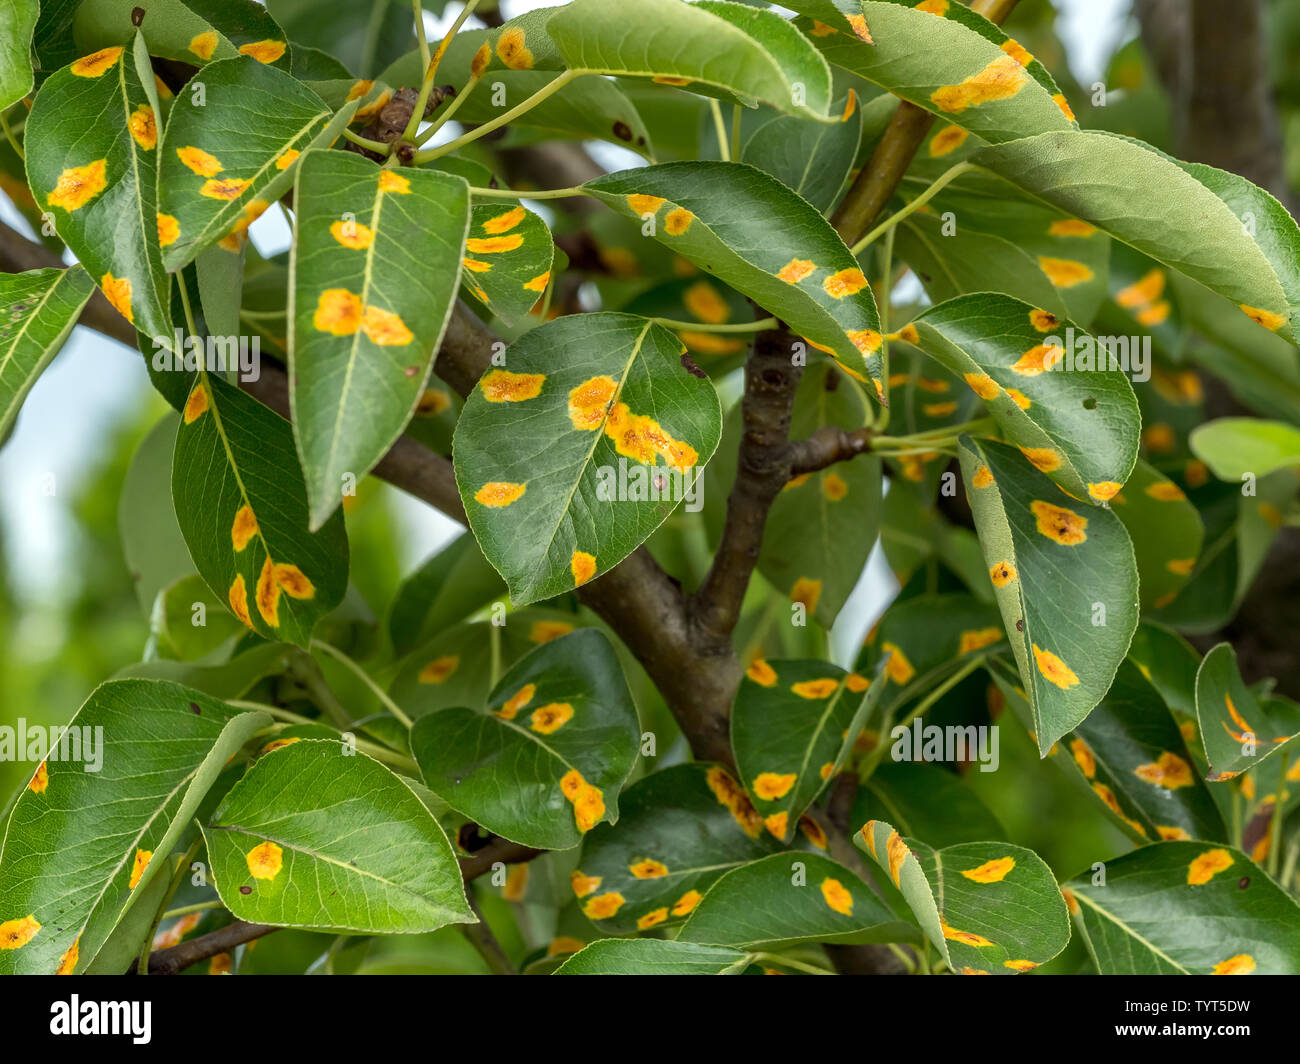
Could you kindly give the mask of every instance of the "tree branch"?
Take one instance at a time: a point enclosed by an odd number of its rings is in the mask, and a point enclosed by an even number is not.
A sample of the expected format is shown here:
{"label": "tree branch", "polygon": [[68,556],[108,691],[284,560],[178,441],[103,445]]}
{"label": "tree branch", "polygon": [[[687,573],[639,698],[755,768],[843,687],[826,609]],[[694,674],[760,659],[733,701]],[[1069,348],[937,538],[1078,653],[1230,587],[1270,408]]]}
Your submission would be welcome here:
{"label": "tree branch", "polygon": [[791,462],[791,476],[797,476],[821,470],[838,462],[850,459],[869,450],[873,433],[868,427],[850,431],[833,426],[824,426],[805,439],[790,444]]}

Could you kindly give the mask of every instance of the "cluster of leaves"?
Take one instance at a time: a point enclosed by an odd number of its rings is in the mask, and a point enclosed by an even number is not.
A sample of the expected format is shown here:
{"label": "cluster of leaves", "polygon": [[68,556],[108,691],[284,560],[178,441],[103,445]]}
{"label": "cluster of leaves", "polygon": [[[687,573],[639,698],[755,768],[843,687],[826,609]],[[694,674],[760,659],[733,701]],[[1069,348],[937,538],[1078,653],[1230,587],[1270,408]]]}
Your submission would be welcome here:
{"label": "cluster of leaves", "polygon": [[[893,944],[909,962],[960,972],[1022,973],[1054,960],[1077,932],[1099,972],[1300,972],[1300,912],[1293,897],[1300,817],[1287,789],[1300,706],[1240,678],[1230,646],[1200,658],[1173,630],[1208,631],[1231,615],[1296,500],[1300,229],[1268,192],[1118,133],[1082,129],[1044,64],[984,17],[946,0],[796,0],[796,18],[724,0],[580,0],[451,37],[433,56],[402,5],[376,5],[377,23],[319,22],[306,2],[15,0],[1,24],[4,191],[79,263],[0,278],[0,433],[97,288],[136,331],[155,386],[174,409],[140,447],[123,494],[123,540],[152,629],[145,660],[96,689],[68,733],[103,736],[103,772],[49,754],[11,807],[0,864],[0,972],[120,972],[154,943],[162,913],[179,900],[193,910],[163,930],[163,943],[242,921],[347,936],[414,934],[477,921],[457,863],[489,833],[535,861],[500,874],[503,897],[544,915],[545,938],[526,942],[527,970],[571,973],[819,971],[823,944]],[[755,585],[734,637],[747,667],[730,712],[730,764],[690,760],[637,644],[621,653],[577,594],[643,545],[684,584],[696,586],[719,539],[745,421],[731,379],[754,332],[783,336],[802,375],[791,431],[864,433],[872,453],[792,479],[772,507]],[[1038,854],[1012,842],[960,774],[885,761],[893,725],[990,723],[1007,709],[1135,848],[1062,884]],[[468,532],[408,577],[380,628],[350,584],[344,510],[404,433],[451,457]],[[611,210],[551,219],[499,186],[500,150],[544,139],[605,139],[646,162],[560,191]],[[828,218],[878,143],[899,97],[939,119],[900,184],[881,235],[839,232]],[[849,672],[827,661],[825,640],[878,541],[903,586]],[[458,89],[455,116],[473,131],[435,147],[420,133],[399,152],[358,132],[414,86],[427,99],[435,71]],[[1092,329],[1148,340],[1157,357],[1150,383],[1135,391],[1121,368],[1055,371],[1048,337]],[[287,372],[288,419],[188,352],[248,331]],[[433,365],[460,299],[508,340],[462,401]],[[1191,336],[1236,360],[1266,416],[1202,424]],[[607,471],[623,468],[657,486],[703,476],[704,513],[686,513],[655,491],[611,500]],[[250,224],[277,201],[293,216],[290,252],[264,259],[246,239]],[[854,849],[827,807],[846,780]],[[971,527],[934,503],[955,496],[957,460]],[[899,270],[911,270],[926,298],[895,296]],[[582,225],[582,263],[554,246]],[[602,310],[580,312],[581,286],[594,287]]]}

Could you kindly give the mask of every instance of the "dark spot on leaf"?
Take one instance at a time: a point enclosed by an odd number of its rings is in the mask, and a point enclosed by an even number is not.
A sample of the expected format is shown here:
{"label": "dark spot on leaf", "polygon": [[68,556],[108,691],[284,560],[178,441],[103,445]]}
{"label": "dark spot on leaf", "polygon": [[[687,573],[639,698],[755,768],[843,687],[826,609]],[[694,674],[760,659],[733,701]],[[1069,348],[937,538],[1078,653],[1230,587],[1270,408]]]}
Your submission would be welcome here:
{"label": "dark spot on leaf", "polygon": [[646,140],[644,136],[642,136],[637,138],[637,142],[638,146],[644,147],[646,144]]}
{"label": "dark spot on leaf", "polygon": [[683,367],[692,375],[701,379],[707,379],[707,373],[703,371],[688,353],[683,352],[680,359]]}
{"label": "dark spot on leaf", "polygon": [[131,13],[131,22],[133,26],[140,27],[146,14],[145,9],[136,6]]}
{"label": "dark spot on leaf", "polygon": [[407,378],[414,378],[420,367],[412,365],[405,368],[404,373]]}
{"label": "dark spot on leaf", "polygon": [[633,138],[632,132],[629,126],[624,122],[620,120],[615,122],[612,128],[613,134],[619,139],[626,142],[631,142]]}
{"label": "dark spot on leaf", "polygon": [[837,391],[840,385],[840,374],[834,371],[827,372],[824,386],[826,391],[831,392]]}
{"label": "dark spot on leaf", "polygon": [[241,895],[248,895],[252,893],[252,887],[247,885],[239,887]]}
{"label": "dark spot on leaf", "polygon": [[1024,623],[1022,618],[1016,620],[1016,628],[1018,632],[1023,632]]}
{"label": "dark spot on leaf", "polygon": [[1250,876],[1244,876],[1239,880],[1238,885],[1238,889],[1245,889],[1249,886],[1250,882]]}
{"label": "dark spot on leaf", "polygon": [[188,704],[190,709],[195,715],[201,715],[201,710],[198,704],[192,701]]}
{"label": "dark spot on leaf", "polygon": [[1083,400],[1082,404],[1085,409],[1092,410],[1096,408],[1097,404],[1097,400],[1093,397],[1088,397]]}

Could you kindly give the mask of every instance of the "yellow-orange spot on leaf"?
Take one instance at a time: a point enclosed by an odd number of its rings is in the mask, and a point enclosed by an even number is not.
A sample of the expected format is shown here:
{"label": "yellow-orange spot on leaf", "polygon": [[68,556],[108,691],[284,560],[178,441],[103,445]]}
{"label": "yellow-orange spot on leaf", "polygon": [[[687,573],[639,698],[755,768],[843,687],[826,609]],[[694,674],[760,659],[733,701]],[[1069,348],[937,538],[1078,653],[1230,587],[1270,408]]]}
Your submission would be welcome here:
{"label": "yellow-orange spot on leaf", "polygon": [[218,159],[202,149],[192,146],[177,149],[177,154],[181,162],[197,175],[209,178],[214,177],[223,169],[222,165]]}
{"label": "yellow-orange spot on leaf", "polygon": [[1020,447],[1020,451],[1036,468],[1043,472],[1050,472],[1058,468],[1061,463],[1061,454],[1053,448],[1028,448]]}
{"label": "yellow-orange spot on leaf", "polygon": [[550,270],[538,275],[523,284],[523,288],[528,291],[539,292],[544,292],[551,276]]}
{"label": "yellow-orange spot on leaf", "polygon": [[752,681],[764,687],[774,686],[778,678],[774,669],[763,659],[755,659],[746,670],[746,676]]}
{"label": "yellow-orange spot on leaf", "polygon": [[810,32],[813,37],[823,37],[838,33],[839,31],[832,27],[815,19]]}
{"label": "yellow-orange spot on leaf", "polygon": [[641,930],[645,930],[655,926],[667,920],[669,911],[667,907],[660,907],[645,914],[637,919],[637,927]]}
{"label": "yellow-orange spot on leaf", "polygon": [[976,471],[972,479],[973,486],[977,488],[984,488],[990,486],[994,483],[994,478],[991,472],[987,466],[981,465]]}
{"label": "yellow-orange spot on leaf", "polygon": [[381,346],[405,346],[413,341],[413,335],[400,316],[392,312],[373,305],[365,305],[361,320],[361,331],[374,343]]}
{"label": "yellow-orange spot on leaf", "polygon": [[517,27],[511,27],[504,30],[497,41],[496,50],[498,56],[507,67],[516,70],[527,70],[532,68],[534,63],[533,53],[525,46],[525,35],[523,30]]}
{"label": "yellow-orange spot on leaf", "polygon": [[73,975],[79,959],[79,944],[80,934],[78,934],[71,946],[63,953],[54,975]]}
{"label": "yellow-orange spot on leaf", "polygon": [[1078,902],[1074,894],[1068,888],[1062,887],[1061,893],[1070,914],[1075,915],[1079,914],[1081,910]]}
{"label": "yellow-orange spot on leaf", "polygon": [[814,271],[815,267],[813,261],[793,258],[775,275],[781,280],[787,283],[794,284],[802,280]]}
{"label": "yellow-orange spot on leaf", "polygon": [[482,227],[485,232],[492,235],[504,233],[511,229],[523,220],[527,212],[523,206],[517,206],[485,221]]}
{"label": "yellow-orange spot on leaf", "polygon": [[360,250],[367,248],[373,243],[374,233],[372,229],[365,225],[351,220],[338,220],[331,224],[329,231],[338,243],[349,249]]}
{"label": "yellow-orange spot on leaf", "polygon": [[1000,49],[1005,53],[1013,58],[1023,67],[1027,67],[1033,60],[1032,54],[1028,51],[1014,39],[1009,38],[1000,45]]}
{"label": "yellow-orange spot on leaf", "polygon": [[219,36],[214,30],[208,30],[193,37],[188,46],[190,52],[205,62],[211,59],[219,43]]}
{"label": "yellow-orange spot on leaf", "polygon": [[1250,954],[1238,954],[1215,965],[1211,974],[1216,975],[1245,975],[1254,971],[1256,967],[1256,962]]}
{"label": "yellow-orange spot on leaf", "polygon": [[907,684],[915,675],[915,669],[901,649],[895,644],[891,642],[884,642],[881,646],[882,653],[889,654],[889,659],[885,667],[885,675],[887,679],[901,686]]}
{"label": "yellow-orange spot on leaf", "polygon": [[232,526],[232,541],[235,552],[239,552],[245,549],[252,538],[258,531],[258,525],[255,514],[250,505],[244,504],[236,513]]}
{"label": "yellow-orange spot on leaf", "polygon": [[1041,674],[1050,682],[1062,689],[1067,689],[1078,684],[1079,680],[1076,674],[1066,664],[1063,660],[1050,651],[1041,649],[1036,645],[1031,645],[1037,666]]}
{"label": "yellow-orange spot on leaf", "polygon": [[998,384],[987,374],[982,372],[964,373],[964,379],[968,385],[981,399],[990,400],[996,397],[1001,392]]}
{"label": "yellow-orange spot on leaf", "polygon": [[604,816],[606,809],[602,793],[599,788],[587,783],[579,771],[571,768],[560,781],[561,790],[564,795],[574,806],[575,824],[584,835]]}
{"label": "yellow-orange spot on leaf", "polygon": [[523,244],[523,235],[519,233],[514,233],[500,236],[480,238],[469,238],[466,242],[466,250],[475,254],[489,254],[507,252],[515,250]]}
{"label": "yellow-orange spot on leaf", "polygon": [[282,869],[282,847],[268,840],[261,843],[249,850],[246,856],[246,861],[249,872],[254,879],[273,880]]}
{"label": "yellow-orange spot on leaf", "polygon": [[431,417],[439,414],[450,407],[451,401],[446,392],[440,389],[427,389],[421,395],[417,403],[415,412],[417,416]]}
{"label": "yellow-orange spot on leaf", "polygon": [[1075,738],[1070,744],[1070,749],[1075,762],[1086,778],[1091,779],[1095,776],[1096,766],[1095,758],[1091,750],[1083,739]]}
{"label": "yellow-orange spot on leaf", "polygon": [[441,684],[451,675],[455,672],[459,664],[459,656],[450,655],[437,658],[427,663],[418,674],[418,682],[426,684]]}
{"label": "yellow-orange spot on leaf", "polygon": [[8,950],[20,948],[29,943],[39,931],[42,925],[36,921],[33,913],[19,919],[12,919],[0,923],[0,950]]}
{"label": "yellow-orange spot on leaf", "polygon": [[1146,782],[1170,790],[1193,785],[1192,767],[1183,759],[1169,750],[1161,753],[1156,761],[1137,766],[1133,771],[1136,776]]}
{"label": "yellow-orange spot on leaf", "polygon": [[929,147],[929,153],[931,157],[941,157],[947,155],[961,147],[969,136],[967,129],[954,125],[949,125],[939,130],[932,138]]}
{"label": "yellow-orange spot on leaf", "polygon": [[961,871],[961,875],[971,881],[982,884],[999,882],[1014,869],[1016,861],[1012,857],[1007,856],[990,860],[975,868]]}
{"label": "yellow-orange spot on leaf", "polygon": [[530,729],[540,734],[552,734],[573,718],[574,709],[570,703],[551,703],[535,710],[530,717]]}
{"label": "yellow-orange spot on leaf", "polygon": [[822,482],[822,492],[829,501],[841,501],[848,493],[848,484],[837,474],[832,472],[825,475]]}
{"label": "yellow-orange spot on leaf", "polygon": [[900,878],[902,868],[906,859],[910,854],[910,849],[896,830],[891,832],[887,840],[886,851],[889,873],[896,886],[901,887]]}
{"label": "yellow-orange spot on leaf", "polygon": [[116,278],[110,273],[104,274],[101,279],[100,286],[108,302],[129,322],[133,322],[132,295],[132,285],[129,278]]}
{"label": "yellow-orange spot on leaf", "polygon": [[492,267],[491,264],[483,261],[469,258],[462,258],[462,266],[466,269],[474,273],[485,273],[490,271]]}
{"label": "yellow-orange spot on leaf", "polygon": [[153,110],[148,104],[140,104],[129,118],[128,125],[132,137],[143,150],[153,150],[157,144],[157,127]]}
{"label": "yellow-orange spot on leaf", "polygon": [[580,586],[588,581],[595,575],[597,564],[594,555],[581,551],[574,551],[571,557],[571,570],[576,586]]}
{"label": "yellow-orange spot on leaf", "polygon": [[583,898],[595,892],[602,883],[604,877],[596,876],[588,876],[576,869],[569,875],[572,888],[576,897]]}
{"label": "yellow-orange spot on leaf", "polygon": [[575,428],[582,430],[594,430],[600,427],[605,418],[609,404],[617,391],[617,383],[609,376],[592,377],[569,392],[568,411],[570,419]]}
{"label": "yellow-orange spot on leaf", "polygon": [[1112,481],[1095,482],[1087,485],[1088,494],[1093,498],[1099,501],[1106,501],[1114,498],[1122,488],[1122,484]]}
{"label": "yellow-orange spot on leaf", "polygon": [[705,280],[700,280],[687,287],[683,294],[683,301],[688,310],[700,321],[712,324],[720,324],[726,322],[731,316],[730,308],[714,286]]}
{"label": "yellow-orange spot on leaf", "polygon": [[1065,96],[1061,93],[1057,93],[1052,95],[1052,100],[1056,103],[1058,107],[1068,120],[1075,121],[1075,116]]}
{"label": "yellow-orange spot on leaf", "polygon": [[1004,561],[998,563],[990,569],[991,580],[995,587],[1003,587],[1017,578],[1017,570],[1008,562]]}
{"label": "yellow-orange spot on leaf", "polygon": [[862,290],[867,284],[865,276],[861,270],[856,267],[837,271],[826,278],[823,282],[823,288],[832,298],[839,299],[856,293]]}
{"label": "yellow-orange spot on leaf", "polygon": [[1171,306],[1168,301],[1162,301],[1151,306],[1144,308],[1136,314],[1136,320],[1145,327],[1151,328],[1164,323],[1168,318],[1171,310]]}
{"label": "yellow-orange spot on leaf", "polygon": [[778,839],[784,841],[788,830],[789,811],[782,811],[764,818],[764,824],[769,833]]}
{"label": "yellow-orange spot on leaf", "polygon": [[607,892],[607,893],[594,897],[583,906],[583,911],[585,915],[594,920],[607,919],[615,915],[625,902],[624,896],[617,892]]}
{"label": "yellow-orange spot on leaf", "polygon": [[1176,441],[1174,432],[1171,426],[1162,422],[1156,422],[1146,427],[1142,434],[1143,441],[1148,450],[1154,453],[1167,453],[1173,450]]}
{"label": "yellow-orange spot on leaf", "polygon": [[1278,331],[1286,321],[1285,315],[1264,309],[1253,307],[1242,303],[1239,308],[1255,323],[1271,331]]}
{"label": "yellow-orange spot on leaf", "polygon": [[1185,829],[1177,826],[1157,826],[1156,830],[1161,840],[1166,841],[1183,841],[1190,840],[1191,836]]}
{"label": "yellow-orange spot on leaf", "polygon": [[1008,397],[1012,399],[1020,409],[1025,410],[1029,409],[1031,405],[1031,400],[1018,389],[1011,388],[1005,390]]}
{"label": "yellow-orange spot on leaf", "polygon": [[825,878],[821,885],[821,892],[824,900],[828,907],[840,914],[851,917],[853,909],[853,901],[851,893],[837,878]]}
{"label": "yellow-orange spot on leaf", "polygon": [[866,678],[855,673],[850,673],[847,677],[845,683],[848,690],[854,693],[861,693],[866,691],[870,685],[870,681]]}
{"label": "yellow-orange spot on leaf", "polygon": [[1020,972],[1026,972],[1038,967],[1037,963],[1024,959],[1004,960],[1004,967]]}
{"label": "yellow-orange spot on leaf", "polygon": [[471,61],[471,78],[479,78],[489,64],[491,57],[491,52],[486,40],[476,52]]}
{"label": "yellow-orange spot on leaf", "polygon": [[875,820],[869,820],[860,830],[863,840],[873,858],[877,858],[874,835]]}
{"label": "yellow-orange spot on leaf", "polygon": [[107,47],[74,61],[70,66],[71,71],[75,76],[90,78],[96,78],[102,75],[115,64],[123,51],[123,47]]}
{"label": "yellow-orange spot on leaf", "polygon": [[493,403],[520,402],[536,398],[540,393],[546,378],[545,374],[533,374],[517,373],[497,368],[488,373],[481,379],[480,388],[486,400]]}
{"label": "yellow-orange spot on leaf", "polygon": [[53,190],[47,197],[47,204],[71,212],[78,210],[101,193],[107,187],[107,159],[99,159],[79,167],[66,168],[62,171]]}
{"label": "yellow-orange spot on leaf", "polygon": [[1050,236],[1086,238],[1090,237],[1098,231],[1096,226],[1082,220],[1073,218],[1055,220],[1050,224],[1048,232]]}
{"label": "yellow-orange spot on leaf", "polygon": [[1092,280],[1094,276],[1093,270],[1085,264],[1077,261],[1046,256],[1038,256],[1038,262],[1040,267],[1055,287],[1068,288]]}
{"label": "yellow-orange spot on leaf", "polygon": [[729,809],[733,817],[745,833],[752,838],[758,838],[763,829],[763,821],[743,789],[725,769],[719,766],[715,766],[706,773],[706,782],[718,802]]}
{"label": "yellow-orange spot on leaf", "polygon": [[1227,850],[1219,848],[1206,851],[1190,862],[1187,875],[1187,884],[1192,885],[1203,885],[1211,880],[1214,876],[1230,867],[1233,863],[1233,858]]}
{"label": "yellow-orange spot on leaf", "polygon": [[812,700],[828,698],[839,688],[839,682],[833,678],[821,678],[794,683],[791,688],[792,692],[803,698]]}
{"label": "yellow-orange spot on leaf", "polygon": [[978,650],[996,643],[1002,639],[1003,634],[1001,629],[995,626],[974,630],[967,630],[960,633],[959,654],[965,654]]}
{"label": "yellow-orange spot on leaf", "polygon": [[502,898],[507,901],[516,902],[523,900],[526,892],[529,875],[529,866],[525,864],[517,864],[510,867],[507,873],[505,882],[502,887]]}
{"label": "yellow-orange spot on leaf", "polygon": [[48,771],[46,762],[42,761],[38,766],[33,776],[28,785],[27,789],[37,794],[44,793],[48,786]]}
{"label": "yellow-orange spot on leaf", "polygon": [[958,404],[954,401],[940,403],[924,404],[922,408],[924,413],[927,417],[938,418],[946,417],[955,412]]}
{"label": "yellow-orange spot on leaf", "polygon": [[680,338],[690,349],[702,354],[719,355],[736,353],[746,346],[744,341],[734,337],[722,336],[712,333],[683,330],[679,330],[678,334]]}
{"label": "yellow-orange spot on leaf", "polygon": [[695,214],[684,208],[679,207],[673,209],[666,215],[664,224],[665,232],[669,235],[676,236],[684,234],[690,227],[695,218]]}
{"label": "yellow-orange spot on leaf", "polygon": [[703,895],[697,890],[690,890],[681,896],[674,904],[671,911],[674,916],[684,916],[692,912],[702,899]]}
{"label": "yellow-orange spot on leaf", "polygon": [[775,801],[785,796],[795,784],[798,775],[794,773],[785,774],[769,772],[759,773],[753,784],[754,792],[759,798],[768,801]]}
{"label": "yellow-orange spot on leaf", "polygon": [[251,56],[260,63],[267,64],[274,63],[284,55],[287,46],[284,41],[273,40],[269,39],[242,45],[238,50],[241,54]]}
{"label": "yellow-orange spot on leaf", "polygon": [[949,8],[949,0],[920,0],[922,1],[914,5],[916,10],[925,12],[941,17],[945,16]]}
{"label": "yellow-orange spot on leaf", "polygon": [[873,40],[866,22],[864,16],[860,14],[851,14],[845,16],[846,20],[850,25],[857,37],[867,44],[874,44]]}
{"label": "yellow-orange spot on leaf", "polygon": [[790,593],[790,598],[792,602],[802,603],[808,611],[815,611],[822,589],[822,581],[818,579],[799,577],[795,582]]}
{"label": "yellow-orange spot on leaf", "polygon": [[938,88],[929,97],[940,110],[950,113],[960,113],[971,107],[1009,98],[1018,93],[1030,79],[1019,62],[1010,55],[1002,55],[991,62],[980,71],[957,84]]}
{"label": "yellow-orange spot on leaf", "polygon": [[153,851],[138,849],[135,854],[128,882],[129,889],[133,889],[137,886],[146,870],[153,855]]}
{"label": "yellow-orange spot on leaf", "polygon": [[160,246],[168,248],[180,235],[179,221],[174,216],[158,213],[156,217],[157,230]]}
{"label": "yellow-orange spot on leaf", "polygon": [[260,754],[264,755],[300,741],[299,737],[289,737],[274,740],[268,743],[261,749]]}
{"label": "yellow-orange spot on leaf", "polygon": [[1013,371],[1019,374],[1032,377],[1052,369],[1063,356],[1063,347],[1058,344],[1039,344],[1026,352],[1010,367]]}
{"label": "yellow-orange spot on leaf", "polygon": [[1165,566],[1168,571],[1177,575],[1190,575],[1194,568],[1196,563],[1196,558],[1189,558],[1185,559],[1176,559],[1168,561]]}
{"label": "yellow-orange spot on leaf", "polygon": [[798,825],[800,831],[810,843],[822,850],[828,850],[828,842],[826,834],[819,823],[810,816],[804,815],[799,818]]}
{"label": "yellow-orange spot on leaf", "polygon": [[232,611],[239,620],[251,629],[252,625],[247,603],[247,590],[243,574],[237,574],[232,583],[228,593],[228,602]]}
{"label": "yellow-orange spot on leaf", "polygon": [[666,202],[665,198],[642,194],[627,194],[626,199],[630,210],[639,217],[649,214],[654,214]]}
{"label": "yellow-orange spot on leaf", "polygon": [[[882,340],[881,334],[874,330],[867,329],[865,330],[851,330],[846,332],[846,337],[855,348],[865,356],[873,353],[880,348]],[[878,396],[881,391],[879,382],[875,381]],[[840,366],[852,373],[847,367]],[[860,379],[860,375],[854,374]]]}
{"label": "yellow-orange spot on leaf", "polygon": [[534,621],[530,628],[528,638],[530,642],[537,644],[543,644],[574,631],[574,625],[565,622],[553,621]]}
{"label": "yellow-orange spot on leaf", "polygon": [[214,178],[206,181],[200,189],[200,194],[208,198],[226,201],[232,201],[238,198],[249,186],[252,182],[236,178],[218,179]]}
{"label": "yellow-orange spot on leaf", "polygon": [[1048,332],[1055,328],[1059,325],[1059,320],[1055,315],[1043,310],[1035,309],[1030,312],[1029,316],[1031,323],[1038,332]]}
{"label": "yellow-orange spot on leaf", "polygon": [[1148,496],[1159,501],[1178,501],[1186,498],[1185,494],[1177,484],[1169,481],[1163,481],[1149,485],[1145,491]]}
{"label": "yellow-orange spot on leaf", "polygon": [[668,875],[669,870],[664,863],[650,858],[641,858],[630,865],[629,870],[635,878],[642,879],[660,878]]}
{"label": "yellow-orange spot on leaf", "polygon": [[379,187],[381,191],[399,194],[407,194],[411,192],[409,179],[390,170],[384,169],[379,176]]}
{"label": "yellow-orange spot on leaf", "polygon": [[1030,508],[1036,519],[1036,528],[1040,534],[1062,545],[1073,546],[1083,543],[1087,538],[1086,530],[1089,519],[1067,508],[1040,500],[1034,500],[1031,504]]}
{"label": "yellow-orange spot on leaf", "polygon": [[276,158],[275,163],[277,170],[284,171],[296,161],[300,154],[298,150],[290,148],[285,150]]}
{"label": "yellow-orange spot on leaf", "polygon": [[1165,290],[1166,273],[1158,268],[1153,268],[1137,281],[1119,290],[1114,297],[1117,304],[1127,309],[1139,308],[1156,302]]}
{"label": "yellow-orange spot on leaf", "polygon": [[941,916],[941,928],[945,939],[959,942],[974,947],[990,947],[994,944],[985,937],[975,933],[956,929],[947,924]]}

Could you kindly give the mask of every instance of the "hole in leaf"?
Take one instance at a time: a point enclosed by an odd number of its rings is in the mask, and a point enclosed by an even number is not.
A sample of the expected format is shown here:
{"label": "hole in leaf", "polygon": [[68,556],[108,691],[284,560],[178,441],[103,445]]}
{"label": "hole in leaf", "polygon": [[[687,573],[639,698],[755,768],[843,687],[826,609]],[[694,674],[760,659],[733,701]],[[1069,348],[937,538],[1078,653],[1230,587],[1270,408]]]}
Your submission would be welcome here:
{"label": "hole in leaf", "polygon": [[1082,402],[1082,404],[1085,409],[1092,410],[1096,408],[1097,404],[1097,400],[1093,397],[1087,397]]}

